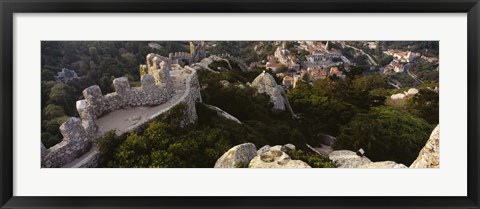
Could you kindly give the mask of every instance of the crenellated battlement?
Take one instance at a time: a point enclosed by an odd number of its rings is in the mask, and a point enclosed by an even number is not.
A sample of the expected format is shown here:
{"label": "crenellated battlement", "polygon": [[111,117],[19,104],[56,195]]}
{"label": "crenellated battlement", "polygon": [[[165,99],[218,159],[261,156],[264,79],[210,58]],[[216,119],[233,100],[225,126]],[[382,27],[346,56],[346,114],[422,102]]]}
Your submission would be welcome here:
{"label": "crenellated battlement", "polygon": [[172,60],[188,60],[189,62],[191,61],[193,56],[190,53],[186,52],[174,52],[176,53],[171,53],[169,54],[169,58]]}
{"label": "crenellated battlement", "polygon": [[[89,117],[92,115],[95,119],[101,116],[119,109],[129,108],[139,106],[149,106],[163,104],[172,97],[173,91],[172,80],[157,83],[155,78],[148,74],[142,76],[141,81],[141,87],[131,87],[126,77],[115,78],[113,81],[115,92],[103,95],[98,85],[91,86],[85,89],[83,93],[85,100],[81,100],[78,102],[77,109],[79,113],[84,112],[92,111],[92,114],[79,114]],[[82,109],[78,109],[79,106]]]}
{"label": "crenellated battlement", "polygon": [[[48,149],[41,145],[42,161],[42,167],[62,167],[71,163],[88,152],[94,143],[95,139],[101,135],[105,130],[99,130],[96,121],[100,118],[105,115],[121,109],[129,109],[142,106],[151,107],[162,105],[168,102],[170,103],[163,109],[140,123],[145,123],[156,117],[162,112],[168,111],[173,105],[182,102],[187,104],[188,108],[189,116],[186,120],[187,124],[196,120],[195,102],[201,100],[197,75],[195,70],[189,67],[183,68],[176,68],[174,75],[170,75],[170,69],[173,63],[171,59],[162,57],[155,54],[148,54],[146,64],[140,67],[149,72],[140,78],[141,87],[131,87],[127,78],[123,77],[117,78],[113,80],[113,84],[115,92],[103,95],[99,86],[95,85],[87,88],[82,92],[85,99],[77,101],[76,106],[80,118],[72,117],[60,126],[60,131],[63,136],[63,140],[58,144]],[[87,162],[88,165],[95,165],[95,162]],[[175,88],[183,89],[176,93]],[[97,158],[91,157],[90,161]],[[136,124],[135,127],[137,127],[142,124]]]}
{"label": "crenellated battlement", "polygon": [[238,65],[241,69],[241,70],[245,72],[253,70],[252,69],[252,67],[248,66],[247,65],[243,60],[228,53],[221,53],[223,54],[213,55],[222,58],[227,59],[234,62],[238,64]]}
{"label": "crenellated battlement", "polygon": [[41,160],[42,167],[58,167],[72,161],[87,152],[91,147],[92,136],[87,133],[85,128],[82,125],[82,121],[78,118],[72,117],[60,126],[60,131],[64,138],[60,143],[48,149],[48,151],[42,144],[42,162]]}

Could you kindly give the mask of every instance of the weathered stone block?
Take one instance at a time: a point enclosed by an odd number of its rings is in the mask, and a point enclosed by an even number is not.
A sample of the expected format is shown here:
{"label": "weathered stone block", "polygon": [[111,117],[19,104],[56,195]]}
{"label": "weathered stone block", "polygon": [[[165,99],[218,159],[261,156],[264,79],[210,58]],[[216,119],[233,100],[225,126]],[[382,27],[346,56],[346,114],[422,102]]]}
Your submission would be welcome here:
{"label": "weathered stone block", "polygon": [[129,91],[130,85],[127,78],[125,77],[120,77],[113,80],[113,83],[116,93],[123,96],[124,95]]}
{"label": "weathered stone block", "polygon": [[95,117],[92,111],[90,106],[88,106],[85,100],[80,100],[76,102],[76,107],[82,122],[82,126],[83,126],[87,133],[93,136],[96,132],[98,128],[96,124],[95,123]]}
{"label": "weathered stone block", "polygon": [[101,102],[103,96],[100,88],[98,85],[94,85],[87,88],[82,92],[85,99],[88,104],[93,105],[94,105]]}
{"label": "weathered stone block", "polygon": [[70,119],[63,123],[60,127],[60,131],[63,136],[65,140],[74,140],[80,136],[88,135],[83,127],[80,119],[75,117],[71,117]]}
{"label": "weathered stone block", "polygon": [[156,88],[155,81],[154,77],[150,75],[146,74],[148,75],[143,75],[141,78],[141,85],[143,90],[147,92],[149,92]]}

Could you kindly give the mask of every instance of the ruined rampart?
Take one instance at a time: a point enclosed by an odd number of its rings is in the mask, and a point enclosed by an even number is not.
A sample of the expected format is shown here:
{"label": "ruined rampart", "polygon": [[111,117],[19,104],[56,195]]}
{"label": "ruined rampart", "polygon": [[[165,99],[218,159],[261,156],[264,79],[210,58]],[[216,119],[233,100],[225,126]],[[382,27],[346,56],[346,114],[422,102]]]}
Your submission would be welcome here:
{"label": "ruined rampart", "polygon": [[[96,85],[86,88],[83,93],[85,99],[77,101],[76,105],[80,118],[72,117],[60,126],[60,130],[63,137],[62,141],[54,146],[46,150],[42,143],[41,149],[42,157],[41,163],[43,167],[61,167],[83,156],[96,147],[92,147],[96,138],[103,134],[99,132],[95,121],[101,116],[120,109],[125,109],[140,106],[154,106],[172,102],[154,115],[150,116],[148,120],[136,125],[137,127],[150,121],[161,114],[167,112],[174,106],[182,102],[187,105],[187,115],[185,118],[185,123],[190,123],[196,121],[197,117],[195,107],[195,101],[201,101],[199,84],[196,71],[188,66],[181,71],[176,77],[170,75],[170,68],[172,60],[164,59],[157,55],[150,53],[147,57],[147,62],[145,66],[149,72],[141,77],[141,87],[130,87],[128,80],[124,77],[114,79],[113,84],[116,92],[103,95],[99,87]],[[174,85],[181,85],[185,87],[185,91],[182,91],[178,100],[171,101],[175,94]],[[96,166],[96,165],[87,159],[98,159],[94,157],[82,159],[80,164],[72,167],[84,167],[80,165]]]}

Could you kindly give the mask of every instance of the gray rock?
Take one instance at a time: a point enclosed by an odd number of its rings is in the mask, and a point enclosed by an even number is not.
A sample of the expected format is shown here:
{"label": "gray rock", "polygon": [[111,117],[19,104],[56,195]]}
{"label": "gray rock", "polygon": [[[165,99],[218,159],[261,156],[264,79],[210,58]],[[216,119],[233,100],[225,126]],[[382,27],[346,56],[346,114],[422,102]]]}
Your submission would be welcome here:
{"label": "gray rock", "polygon": [[270,101],[275,105],[272,109],[273,112],[280,112],[285,111],[287,102],[285,97],[283,95],[283,91],[282,87],[278,85],[272,75],[268,73],[264,72],[255,78],[251,85],[252,87],[256,88],[259,93],[265,93],[270,97]]}
{"label": "gray rock", "polygon": [[259,149],[258,148],[257,155],[260,155],[264,153],[269,151],[271,147],[268,145],[266,145],[264,146]]}
{"label": "gray rock", "polygon": [[270,150],[278,150],[279,151],[286,152],[286,150],[284,146],[280,145],[276,145],[272,147],[271,146]]}
{"label": "gray rock", "polygon": [[230,168],[245,167],[249,164],[250,160],[254,158],[257,154],[257,150],[254,144],[250,143],[245,143],[233,147],[222,155],[216,162],[214,168]]}
{"label": "gray rock", "polygon": [[420,91],[418,89],[414,88],[410,88],[406,94],[406,95],[411,96],[417,95],[416,94]]}
{"label": "gray rock", "polygon": [[277,150],[271,150],[269,151],[257,156],[250,161],[249,168],[311,168],[309,165],[304,162],[300,160],[292,160],[289,155],[281,151]]}
{"label": "gray rock", "polygon": [[393,161],[381,161],[379,162],[374,162],[365,164],[358,167],[359,168],[409,168],[403,164],[400,164]]}
{"label": "gray rock", "polygon": [[291,150],[295,151],[296,149],[295,145],[291,144],[285,144],[284,147],[286,150]]}
{"label": "gray rock", "polygon": [[207,105],[206,103],[206,105],[208,108],[213,110],[217,112],[217,115],[221,116],[227,119],[231,120],[240,124],[242,123],[235,117],[221,109],[217,107],[212,105]]}
{"label": "gray rock", "polygon": [[417,158],[410,166],[410,168],[439,168],[439,125],[437,125],[435,129],[432,132],[429,139],[426,144],[422,149],[419,154]]}
{"label": "gray rock", "polygon": [[372,162],[371,160],[364,156],[362,157],[358,156],[355,152],[347,150],[336,150],[338,151],[334,151],[329,154],[329,159],[334,162],[334,163],[337,167],[338,168],[357,168],[361,166]]}

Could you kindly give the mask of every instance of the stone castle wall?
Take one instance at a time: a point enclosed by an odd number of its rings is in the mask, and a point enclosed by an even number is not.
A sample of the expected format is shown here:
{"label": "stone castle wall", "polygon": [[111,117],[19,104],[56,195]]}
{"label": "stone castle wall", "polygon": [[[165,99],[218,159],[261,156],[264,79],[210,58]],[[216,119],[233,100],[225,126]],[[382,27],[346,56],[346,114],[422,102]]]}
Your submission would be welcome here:
{"label": "stone castle wall", "polygon": [[[198,80],[196,70],[186,67],[191,73],[184,82],[186,86],[186,90],[180,98],[175,102],[156,114],[150,116],[148,120],[135,126],[133,126],[125,132],[129,132],[133,131],[139,127],[154,120],[156,118],[163,114],[167,114],[175,105],[181,104],[185,104],[187,107],[186,114],[183,120],[180,125],[184,125],[192,123],[197,120],[196,108],[195,106],[196,102],[201,102],[200,87]],[[73,168],[84,168],[97,167],[100,159],[100,154],[97,149],[92,152],[79,162],[70,166]]]}
{"label": "stone castle wall", "polygon": [[186,124],[195,122],[198,118],[195,106],[196,102],[202,102],[200,91],[200,85],[198,79],[196,70],[192,68],[188,67],[185,68],[190,71],[191,75],[187,78],[186,83],[186,87],[187,87],[185,92],[181,99],[178,101],[182,102],[187,105],[187,110],[185,119],[184,123]]}
{"label": "stone castle wall", "polygon": [[[96,85],[86,88],[83,93],[85,99],[77,101],[76,105],[80,118],[72,117],[60,126],[60,130],[64,138],[60,143],[47,149],[41,144],[42,162],[41,160],[42,167],[61,167],[70,162],[87,153],[98,136],[97,127],[95,120],[103,115],[117,110],[139,106],[154,106],[166,103],[174,94],[174,85],[172,79],[177,80],[177,78],[171,77],[169,72],[171,60],[165,60],[153,54],[147,55],[147,64],[148,74],[142,76],[141,81],[141,87],[130,87],[128,80],[124,77],[114,79],[113,83],[115,88],[115,92],[103,95],[99,87]],[[197,117],[195,107],[195,101],[201,101],[200,92],[200,87],[195,70],[187,66],[183,73],[189,74],[183,82],[186,88],[180,99],[173,103],[157,114],[151,116],[147,123],[162,113],[166,112],[176,104],[182,102],[186,104],[188,108],[185,123],[190,123],[196,121]],[[91,167],[96,163],[83,162]]]}
{"label": "stone castle wall", "polygon": [[[103,96],[99,86],[96,85],[86,88],[83,93],[85,99],[85,103],[88,109],[86,110],[81,110],[78,112],[92,111],[92,115],[96,118],[119,109],[129,108],[139,106],[146,106],[157,105],[165,103],[173,95],[168,90],[167,85],[163,83],[155,84],[155,80],[152,76],[147,74],[142,76],[141,81],[141,87],[130,87],[128,80],[124,77],[114,79],[113,82],[115,88],[115,92],[104,95]],[[80,101],[83,105],[84,102]]]}
{"label": "stone castle wall", "polygon": [[64,138],[60,143],[46,150],[42,143],[41,149],[42,157],[42,162],[41,160],[42,167],[60,167],[65,164],[72,161],[87,152],[91,148],[91,144],[92,138],[86,131],[81,122],[79,118],[72,117],[60,126],[60,131]]}
{"label": "stone castle wall", "polygon": [[242,71],[247,72],[252,70],[252,67],[248,66],[247,65],[243,60],[237,57],[231,55],[227,53],[221,53],[223,54],[215,55],[216,56],[227,59],[236,63],[240,67]]}
{"label": "stone castle wall", "polygon": [[193,59],[191,58],[193,58],[191,54],[187,52],[177,52],[173,53],[170,53],[169,55],[169,59],[174,60],[187,60],[189,61]]}

